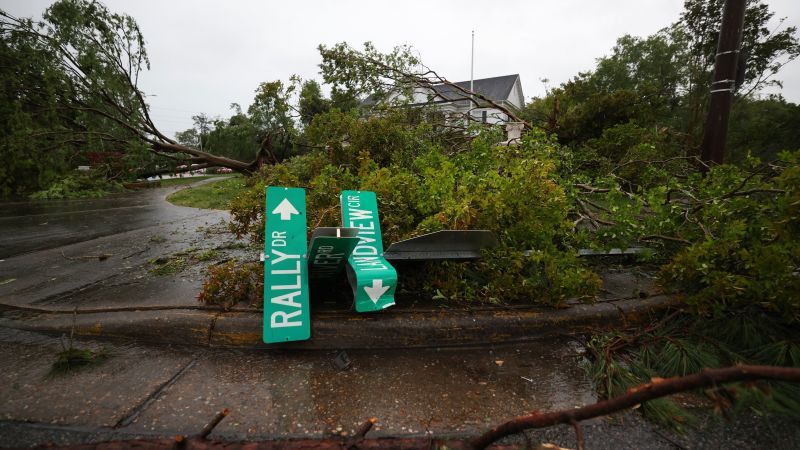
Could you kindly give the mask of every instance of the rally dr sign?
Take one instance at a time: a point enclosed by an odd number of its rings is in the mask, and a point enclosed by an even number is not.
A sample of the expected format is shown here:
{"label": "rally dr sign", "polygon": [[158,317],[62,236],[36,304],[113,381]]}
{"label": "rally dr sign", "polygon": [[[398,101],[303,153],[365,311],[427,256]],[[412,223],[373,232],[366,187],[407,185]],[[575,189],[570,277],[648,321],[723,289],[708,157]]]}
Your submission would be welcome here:
{"label": "rally dr sign", "polygon": [[378,212],[377,200],[374,192],[366,191],[343,191],[340,198],[342,210],[343,226],[358,229],[358,236],[359,240],[348,261],[350,270],[348,272],[354,292],[356,312],[365,312],[382,310],[395,304],[394,297],[397,281],[397,272],[383,257],[383,247]]}
{"label": "rally dr sign", "polygon": [[300,188],[268,187],[266,193],[266,219],[264,259],[264,316],[263,339],[265,343],[275,343],[310,339],[310,322],[308,276],[305,190]]}

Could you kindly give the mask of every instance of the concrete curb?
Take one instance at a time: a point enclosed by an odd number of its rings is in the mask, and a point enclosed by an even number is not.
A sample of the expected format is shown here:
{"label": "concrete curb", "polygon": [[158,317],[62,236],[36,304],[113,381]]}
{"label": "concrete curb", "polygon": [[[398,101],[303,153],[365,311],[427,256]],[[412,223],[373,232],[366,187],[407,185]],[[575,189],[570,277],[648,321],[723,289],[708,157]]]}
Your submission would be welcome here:
{"label": "concrete curb", "polygon": [[312,350],[443,347],[522,342],[555,335],[576,333],[644,322],[651,314],[662,312],[678,302],[672,297],[661,295],[643,299],[629,299],[585,305],[576,305],[566,309],[527,307],[500,307],[469,310],[453,308],[429,310],[411,309],[395,309],[373,314],[358,314],[354,312],[320,312],[312,315],[312,338],[307,341],[266,346],[261,340],[263,318],[259,312],[230,312],[190,309],[165,309],[104,312],[96,311],[75,314],[24,310],[6,310],[0,319],[0,327],[60,335],[70,333],[74,322],[75,336],[163,344],[184,344],[217,347],[234,347],[255,349],[278,348],[308,349]]}

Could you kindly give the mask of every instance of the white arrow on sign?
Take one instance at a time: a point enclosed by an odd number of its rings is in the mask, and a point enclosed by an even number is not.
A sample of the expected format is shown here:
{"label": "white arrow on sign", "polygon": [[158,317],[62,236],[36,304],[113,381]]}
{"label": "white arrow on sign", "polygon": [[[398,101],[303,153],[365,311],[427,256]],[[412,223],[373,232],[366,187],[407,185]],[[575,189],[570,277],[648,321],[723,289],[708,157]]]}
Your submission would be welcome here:
{"label": "white arrow on sign", "polygon": [[382,279],[373,280],[372,286],[365,286],[364,288],[367,294],[373,303],[377,303],[380,298],[385,292],[389,290],[390,286],[383,286]]}
{"label": "white arrow on sign", "polygon": [[292,214],[299,214],[295,207],[285,198],[272,212],[272,214],[279,214],[282,221],[290,220]]}

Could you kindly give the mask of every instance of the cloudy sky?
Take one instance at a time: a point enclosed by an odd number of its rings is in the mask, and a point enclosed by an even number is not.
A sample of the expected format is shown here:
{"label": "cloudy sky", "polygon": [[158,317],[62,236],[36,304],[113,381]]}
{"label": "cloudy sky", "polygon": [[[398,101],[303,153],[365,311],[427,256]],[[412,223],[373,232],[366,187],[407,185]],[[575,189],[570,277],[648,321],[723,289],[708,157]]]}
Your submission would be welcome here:
{"label": "cloudy sky", "polygon": [[[608,54],[619,35],[647,36],[678,20],[683,0],[639,0],[417,1],[297,0],[293,1],[123,0],[104,0],[111,11],[127,13],[136,19],[145,37],[152,67],[143,77],[140,85],[148,95],[156,123],[168,136],[192,126],[191,115],[203,112],[212,116],[228,117],[233,101],[247,108],[260,81],[287,80],[292,74],[319,79],[317,45],[344,41],[357,45],[370,40],[382,51],[399,44],[413,44],[426,64],[454,82],[470,78],[470,31],[475,30],[475,78],[520,73],[526,99],[544,93],[543,78],[554,86],[594,66],[595,59]],[[52,0],[1,0],[0,7],[17,16],[39,16]],[[800,62],[794,61],[777,77],[784,81],[783,95],[792,102],[800,102]],[[768,0],[771,10],[789,26],[800,25],[800,0]]]}

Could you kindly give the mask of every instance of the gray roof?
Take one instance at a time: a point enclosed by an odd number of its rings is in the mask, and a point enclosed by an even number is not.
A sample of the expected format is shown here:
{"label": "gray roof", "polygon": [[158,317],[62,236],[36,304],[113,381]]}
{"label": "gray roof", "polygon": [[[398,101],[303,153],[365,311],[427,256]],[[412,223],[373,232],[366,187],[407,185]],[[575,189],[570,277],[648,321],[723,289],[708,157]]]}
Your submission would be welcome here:
{"label": "gray roof", "polygon": [[[473,80],[473,87],[475,92],[485,96],[493,101],[498,101],[507,100],[516,81],[519,77],[518,73],[503,76],[479,79]],[[434,98],[434,102],[441,103],[467,99],[466,95],[457,89],[451,86],[443,84],[431,86],[440,97]],[[370,106],[378,102],[373,94],[361,101],[362,106]],[[465,89],[469,90],[470,86],[470,80],[453,83],[456,85]]]}
{"label": "gray roof", "polygon": [[[473,91],[478,94],[484,95],[489,99],[495,101],[507,100],[510,93],[519,75],[517,74],[489,78],[477,79],[473,80]],[[433,89],[447,101],[454,101],[468,98],[465,94],[453,87],[448,85],[441,84],[433,86]],[[469,90],[470,88],[470,80],[453,83],[457,86]]]}

